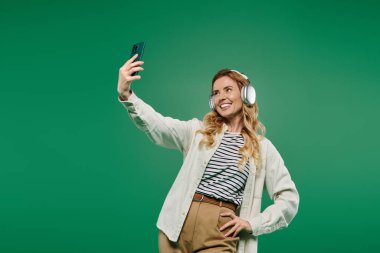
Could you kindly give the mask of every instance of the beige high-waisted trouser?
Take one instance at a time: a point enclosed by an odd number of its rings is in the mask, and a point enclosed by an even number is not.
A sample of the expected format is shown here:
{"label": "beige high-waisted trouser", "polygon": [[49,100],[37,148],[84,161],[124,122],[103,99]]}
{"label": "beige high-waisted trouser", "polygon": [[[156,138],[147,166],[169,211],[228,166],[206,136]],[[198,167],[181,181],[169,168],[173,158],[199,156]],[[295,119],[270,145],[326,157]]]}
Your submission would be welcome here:
{"label": "beige high-waisted trouser", "polygon": [[229,227],[222,231],[219,230],[223,225],[233,219],[228,216],[220,216],[221,213],[230,212],[235,212],[227,207],[222,207],[205,202],[199,202],[193,200],[180,234],[178,241],[174,242],[170,241],[164,233],[160,229],[158,238],[159,250],[160,253],[188,253],[192,252],[207,253],[216,253],[227,252],[236,253],[237,249],[237,245],[240,238],[238,237],[232,238],[223,236],[233,227]]}

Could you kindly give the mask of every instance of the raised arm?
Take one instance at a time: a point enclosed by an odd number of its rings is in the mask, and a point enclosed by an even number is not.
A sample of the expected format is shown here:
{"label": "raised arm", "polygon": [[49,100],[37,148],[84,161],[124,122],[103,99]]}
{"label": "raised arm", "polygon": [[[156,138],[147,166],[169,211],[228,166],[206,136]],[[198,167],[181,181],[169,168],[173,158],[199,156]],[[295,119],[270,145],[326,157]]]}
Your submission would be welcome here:
{"label": "raised arm", "polygon": [[183,121],[169,117],[164,117],[141,99],[137,97],[130,87],[133,81],[141,79],[141,76],[137,75],[133,76],[133,72],[144,70],[141,66],[144,62],[140,61],[133,62],[137,58],[137,53],[127,61],[119,70],[119,75],[117,91],[119,95],[118,99],[126,109],[131,119],[138,128],[146,133],[151,140],[158,145],[165,147],[179,150],[186,154],[190,145],[194,130],[199,127],[200,121],[196,118],[187,121]]}
{"label": "raised arm", "polygon": [[168,148],[177,149],[186,154],[191,142],[194,130],[200,126],[200,121],[195,118],[187,121],[183,121],[169,117],[166,117],[157,112],[149,105],[140,99],[132,90],[127,100],[123,100],[119,97],[118,99],[126,109],[131,119],[138,128],[146,133],[149,138],[156,144]]}

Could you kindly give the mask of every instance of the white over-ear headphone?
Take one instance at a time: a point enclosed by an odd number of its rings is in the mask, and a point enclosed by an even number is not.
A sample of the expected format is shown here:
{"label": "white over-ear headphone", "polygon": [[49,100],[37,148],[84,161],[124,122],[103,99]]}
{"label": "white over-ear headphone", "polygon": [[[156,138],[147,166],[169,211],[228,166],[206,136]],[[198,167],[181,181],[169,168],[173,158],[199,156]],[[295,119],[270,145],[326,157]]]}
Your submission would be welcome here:
{"label": "white over-ear headphone", "polygon": [[[251,106],[255,103],[256,99],[256,92],[253,86],[251,85],[249,80],[247,76],[243,74],[236,70],[231,70],[229,71],[233,71],[239,74],[245,78],[248,82],[247,84],[242,87],[241,92],[241,98],[244,104],[250,107]],[[209,102],[210,109],[214,110],[215,108],[214,100],[212,95],[210,95]]]}

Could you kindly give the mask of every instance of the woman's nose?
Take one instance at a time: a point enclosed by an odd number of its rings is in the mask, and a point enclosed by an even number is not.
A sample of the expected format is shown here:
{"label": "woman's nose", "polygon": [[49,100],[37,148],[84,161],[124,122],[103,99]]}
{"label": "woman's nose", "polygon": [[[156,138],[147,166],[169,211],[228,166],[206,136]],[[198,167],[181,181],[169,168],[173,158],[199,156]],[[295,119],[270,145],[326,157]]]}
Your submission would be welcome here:
{"label": "woman's nose", "polygon": [[219,99],[218,97],[219,101],[221,101],[227,98],[227,94],[224,92],[223,92],[219,95]]}

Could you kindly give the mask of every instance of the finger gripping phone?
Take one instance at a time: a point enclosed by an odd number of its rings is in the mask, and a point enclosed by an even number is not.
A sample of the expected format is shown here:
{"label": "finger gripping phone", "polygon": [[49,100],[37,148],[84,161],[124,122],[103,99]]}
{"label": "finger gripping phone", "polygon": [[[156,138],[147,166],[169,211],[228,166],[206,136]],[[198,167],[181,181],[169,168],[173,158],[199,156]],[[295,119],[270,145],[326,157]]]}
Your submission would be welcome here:
{"label": "finger gripping phone", "polygon": [[[132,50],[131,53],[130,58],[134,56],[136,54],[138,54],[138,56],[133,62],[139,61],[142,60],[143,55],[145,46],[147,44],[144,42],[140,42],[138,43],[137,43],[132,46]],[[133,73],[132,72],[132,76],[134,76],[138,74],[138,71],[137,71]]]}

